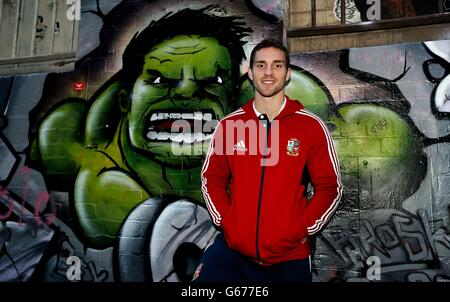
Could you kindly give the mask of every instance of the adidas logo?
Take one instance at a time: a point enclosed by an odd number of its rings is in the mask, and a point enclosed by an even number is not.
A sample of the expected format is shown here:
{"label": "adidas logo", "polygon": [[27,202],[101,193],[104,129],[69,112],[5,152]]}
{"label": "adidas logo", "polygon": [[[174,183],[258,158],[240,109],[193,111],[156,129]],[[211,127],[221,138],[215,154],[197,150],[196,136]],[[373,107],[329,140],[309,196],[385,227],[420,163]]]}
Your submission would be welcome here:
{"label": "adidas logo", "polygon": [[247,150],[247,149],[243,140],[240,140],[236,145],[235,143],[233,150],[236,151],[246,152]]}

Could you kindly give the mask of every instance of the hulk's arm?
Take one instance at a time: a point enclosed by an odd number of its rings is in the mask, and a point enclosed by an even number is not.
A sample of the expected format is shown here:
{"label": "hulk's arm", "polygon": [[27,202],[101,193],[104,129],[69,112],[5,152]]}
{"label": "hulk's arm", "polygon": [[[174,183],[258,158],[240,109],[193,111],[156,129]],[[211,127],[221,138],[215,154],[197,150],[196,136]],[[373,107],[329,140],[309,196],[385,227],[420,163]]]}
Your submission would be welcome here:
{"label": "hulk's arm", "polygon": [[120,150],[120,123],[122,116],[118,100],[120,86],[117,81],[112,81],[92,97],[92,103],[76,99],[68,100],[57,106],[43,121],[38,130],[38,135],[30,149],[31,164],[45,175],[47,184],[52,188],[72,192],[77,217],[88,244],[97,247],[104,247],[113,244],[121,225],[128,214],[136,205],[149,197],[146,191],[139,182],[139,178],[130,171]]}
{"label": "hulk's arm", "polygon": [[70,99],[57,106],[43,121],[38,128],[37,137],[34,138],[29,152],[29,159],[28,163],[31,167],[36,168],[49,178],[48,183],[57,189],[66,191],[73,185],[77,172],[80,166],[80,161],[78,160],[83,153],[83,131],[82,127],[86,114],[86,105],[84,100],[76,99]]}
{"label": "hulk's arm", "polygon": [[54,189],[69,191],[73,186],[79,169],[90,155],[89,149],[104,149],[110,143],[114,136],[120,116],[119,110],[116,102],[119,86],[116,81],[112,81],[105,89],[93,96],[94,101],[91,106],[85,100],[75,98],[64,100],[51,110],[39,126],[37,137],[33,138],[29,151],[28,164],[40,171],[46,176],[48,184]]}

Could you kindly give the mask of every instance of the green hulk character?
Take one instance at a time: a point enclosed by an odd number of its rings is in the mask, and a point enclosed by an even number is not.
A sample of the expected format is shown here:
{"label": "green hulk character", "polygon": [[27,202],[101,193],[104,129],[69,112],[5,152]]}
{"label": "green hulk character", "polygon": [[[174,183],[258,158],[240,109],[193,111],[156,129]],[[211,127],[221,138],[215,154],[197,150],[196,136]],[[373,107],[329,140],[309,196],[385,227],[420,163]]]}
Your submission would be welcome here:
{"label": "green hulk character", "polygon": [[[157,21],[152,21],[146,29],[135,35],[123,54],[123,69],[102,87],[89,103],[79,100],[67,100],[52,110],[39,126],[37,139],[33,142],[30,153],[31,162],[43,172],[48,182],[65,184],[64,189],[73,191],[73,199],[79,223],[89,245],[96,247],[103,247],[113,244],[123,220],[136,205],[150,197],[161,195],[171,195],[201,201],[199,173],[201,169],[202,153],[206,151],[214,123],[229,113],[236,104],[240,63],[246,56],[241,46],[246,42],[240,41],[251,31],[238,22],[236,17],[211,15],[209,6],[199,10],[184,9],[174,14],[169,13]],[[174,122],[181,120],[190,125],[200,122],[211,125],[205,131],[172,133],[171,129]],[[179,156],[173,152],[173,145],[180,146],[186,155]],[[198,154],[193,154],[193,150],[203,150]]]}

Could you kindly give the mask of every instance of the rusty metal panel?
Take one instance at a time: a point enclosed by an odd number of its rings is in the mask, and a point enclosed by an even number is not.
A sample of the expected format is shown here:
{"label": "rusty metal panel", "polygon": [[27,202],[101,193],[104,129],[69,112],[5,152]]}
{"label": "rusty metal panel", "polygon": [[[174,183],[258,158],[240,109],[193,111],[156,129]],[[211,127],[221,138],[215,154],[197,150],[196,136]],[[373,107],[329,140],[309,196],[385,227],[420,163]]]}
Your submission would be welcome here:
{"label": "rusty metal panel", "polygon": [[32,55],[35,32],[37,1],[35,0],[22,0],[20,9],[18,27],[17,41],[16,56],[21,57],[31,56]]}
{"label": "rusty metal panel", "polygon": [[56,14],[54,26],[55,26],[54,30],[53,53],[63,53],[72,50],[72,45],[74,30],[73,22],[67,18],[67,13],[68,7],[65,1],[62,4],[61,1],[57,1],[56,6]]}
{"label": "rusty metal panel", "polygon": [[21,0],[12,0],[10,1],[2,1],[2,13],[0,21],[0,35],[1,39],[0,48],[0,58],[8,58],[15,57],[15,50],[17,35],[18,23]]}
{"label": "rusty metal panel", "polygon": [[33,54],[38,56],[51,54],[53,50],[54,28],[55,21],[56,5],[56,0],[39,0],[36,22],[35,40],[34,45],[34,50]]}
{"label": "rusty metal panel", "polygon": [[79,20],[73,14],[75,5],[80,5],[80,0],[0,0],[0,75],[9,75],[25,73],[65,71],[73,70],[76,54],[78,27]]}

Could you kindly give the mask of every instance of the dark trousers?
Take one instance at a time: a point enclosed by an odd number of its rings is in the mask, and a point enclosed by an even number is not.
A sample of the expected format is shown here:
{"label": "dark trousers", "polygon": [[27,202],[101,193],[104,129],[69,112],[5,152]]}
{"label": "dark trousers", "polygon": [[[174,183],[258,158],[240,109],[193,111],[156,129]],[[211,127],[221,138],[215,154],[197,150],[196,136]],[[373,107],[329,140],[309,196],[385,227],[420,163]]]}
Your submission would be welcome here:
{"label": "dark trousers", "polygon": [[311,282],[312,278],[310,258],[288,261],[283,263],[267,266],[263,266],[256,263],[250,259],[235,251],[229,248],[222,232],[216,238],[213,244],[206,249],[200,261],[199,276],[193,281],[198,282],[237,282],[241,281],[264,282]]}

